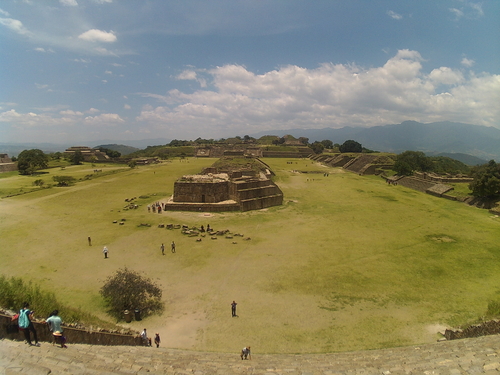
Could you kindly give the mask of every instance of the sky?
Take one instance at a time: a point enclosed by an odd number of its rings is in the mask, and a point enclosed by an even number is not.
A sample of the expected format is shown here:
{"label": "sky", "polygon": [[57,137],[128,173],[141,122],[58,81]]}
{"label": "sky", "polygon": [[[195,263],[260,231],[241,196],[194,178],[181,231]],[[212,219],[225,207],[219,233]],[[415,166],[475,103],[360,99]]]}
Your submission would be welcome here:
{"label": "sky", "polygon": [[216,139],[273,130],[339,128],[346,126],[367,127],[398,123],[408,120],[423,122],[453,121],[500,128],[500,0],[433,0],[0,0],[0,143],[44,142],[81,144],[95,140],[122,141],[159,138],[193,140],[197,138]]}

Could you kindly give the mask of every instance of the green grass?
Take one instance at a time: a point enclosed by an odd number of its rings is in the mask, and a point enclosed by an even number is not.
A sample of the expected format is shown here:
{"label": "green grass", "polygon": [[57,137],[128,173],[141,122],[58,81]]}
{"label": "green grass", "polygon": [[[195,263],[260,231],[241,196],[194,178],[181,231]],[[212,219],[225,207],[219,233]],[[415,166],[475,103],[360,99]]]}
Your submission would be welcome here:
{"label": "green grass", "polygon": [[[320,165],[309,160],[264,159],[276,173],[275,180],[285,194],[283,206],[256,211],[204,215],[196,212],[168,212],[160,215],[147,212],[146,204],[171,196],[174,181],[183,174],[196,173],[216,160],[191,158],[136,169],[77,183],[74,187],[48,189],[0,200],[1,275],[20,276],[54,292],[62,302],[109,320],[98,292],[105,279],[117,269],[125,267],[144,273],[163,286],[166,309],[162,317],[147,319],[140,324],[175,338],[189,336],[185,333],[175,336],[180,324],[196,338],[189,345],[177,344],[175,340],[169,345],[201,350],[232,351],[249,343],[261,352],[327,352],[409,345],[436,341],[437,326],[454,326],[471,322],[497,307],[490,301],[497,301],[499,293],[500,250],[497,245],[500,220],[483,210],[400,187],[389,186],[380,177],[365,177]],[[226,229],[252,239],[247,241],[240,237],[196,240],[175,230],[159,229],[159,223],[174,223]],[[178,253],[161,256],[159,248],[162,242],[168,245],[174,239]],[[138,210],[124,210],[125,198],[137,197]],[[239,318],[230,319],[230,302],[237,300]],[[15,186],[12,177],[0,180],[0,191],[6,185]],[[104,260],[101,251],[105,244],[110,250],[110,259]],[[112,223],[126,218],[124,226]],[[92,236],[93,246],[87,244],[87,236]],[[142,223],[149,223],[152,227],[138,227]]]}

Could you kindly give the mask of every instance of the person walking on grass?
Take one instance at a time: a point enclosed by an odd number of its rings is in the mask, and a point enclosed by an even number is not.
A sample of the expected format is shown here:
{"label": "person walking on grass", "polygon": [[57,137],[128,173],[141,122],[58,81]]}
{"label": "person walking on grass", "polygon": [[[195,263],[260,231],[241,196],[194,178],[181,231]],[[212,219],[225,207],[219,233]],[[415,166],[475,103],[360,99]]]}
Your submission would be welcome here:
{"label": "person walking on grass", "polygon": [[157,333],[156,332],[154,341],[157,348],[159,348],[160,343],[161,341],[159,333]]}
{"label": "person walking on grass", "polygon": [[162,243],[160,247],[162,255],[166,255],[164,253],[165,247],[163,243]]}
{"label": "person walking on grass", "polygon": [[31,346],[33,345],[31,339],[30,332],[33,332],[35,342],[34,346],[40,346],[38,339],[37,333],[32,321],[33,313],[29,308],[29,303],[25,302],[22,308],[19,313],[18,320],[19,329],[24,332],[25,339],[27,343]]}
{"label": "person walking on grass", "polygon": [[102,251],[104,255],[104,258],[107,259],[108,257],[108,251],[109,253],[107,246],[104,246],[103,251]]}
{"label": "person walking on grass", "polygon": [[171,252],[174,253],[176,252],[176,246],[174,241],[172,241],[171,246]]}

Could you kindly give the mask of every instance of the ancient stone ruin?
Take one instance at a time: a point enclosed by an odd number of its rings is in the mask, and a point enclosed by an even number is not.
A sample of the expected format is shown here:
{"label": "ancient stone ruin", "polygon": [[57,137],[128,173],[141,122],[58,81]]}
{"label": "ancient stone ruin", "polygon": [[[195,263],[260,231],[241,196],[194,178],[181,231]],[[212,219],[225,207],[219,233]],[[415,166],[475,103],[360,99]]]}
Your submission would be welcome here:
{"label": "ancient stone ruin", "polygon": [[271,179],[271,172],[268,167],[258,171],[248,168],[229,168],[223,171],[218,168],[213,167],[204,169],[201,174],[181,176],[174,184],[174,194],[165,205],[165,210],[197,211],[204,212],[243,211],[254,210],[281,205],[283,201],[283,193]]}

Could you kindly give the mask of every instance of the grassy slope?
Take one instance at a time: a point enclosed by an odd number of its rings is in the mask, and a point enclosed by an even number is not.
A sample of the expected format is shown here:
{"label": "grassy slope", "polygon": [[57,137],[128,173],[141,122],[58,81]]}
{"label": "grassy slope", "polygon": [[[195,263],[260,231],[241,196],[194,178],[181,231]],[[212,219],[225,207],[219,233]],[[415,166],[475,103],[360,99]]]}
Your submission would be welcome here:
{"label": "grassy slope", "polygon": [[[55,290],[63,301],[104,316],[98,290],[105,278],[115,270],[124,266],[143,272],[163,285],[166,304],[165,316],[141,322],[148,326],[171,324],[192,315],[198,319],[195,349],[228,351],[250,344],[261,352],[318,352],[362,349],[413,344],[435,340],[436,324],[456,325],[483,315],[490,299],[497,298],[499,293],[500,250],[497,245],[500,221],[487,212],[397,186],[389,186],[378,177],[363,177],[298,159],[291,165],[284,159],[265,159],[277,174],[276,180],[285,195],[285,205],[268,210],[207,216],[201,213],[147,214],[146,204],[172,194],[174,180],[182,174],[196,173],[214,159],[192,159],[138,169],[79,183],[72,188],[54,188],[0,201],[1,272],[6,275],[23,275]],[[226,239],[196,241],[175,231],[157,228],[157,223],[205,225],[241,233],[252,240]],[[149,194],[149,199],[139,199],[139,210],[123,211],[124,199]],[[159,245],[174,240],[177,244],[177,253],[160,256]],[[237,300],[239,318],[230,319],[230,301]],[[294,173],[291,169],[328,171],[331,175]],[[110,248],[110,259],[104,261],[101,251],[105,244]],[[128,219],[123,227],[111,222],[122,218]],[[94,246],[88,247],[87,236],[92,236]],[[152,224],[150,228],[136,226],[144,222]]]}

